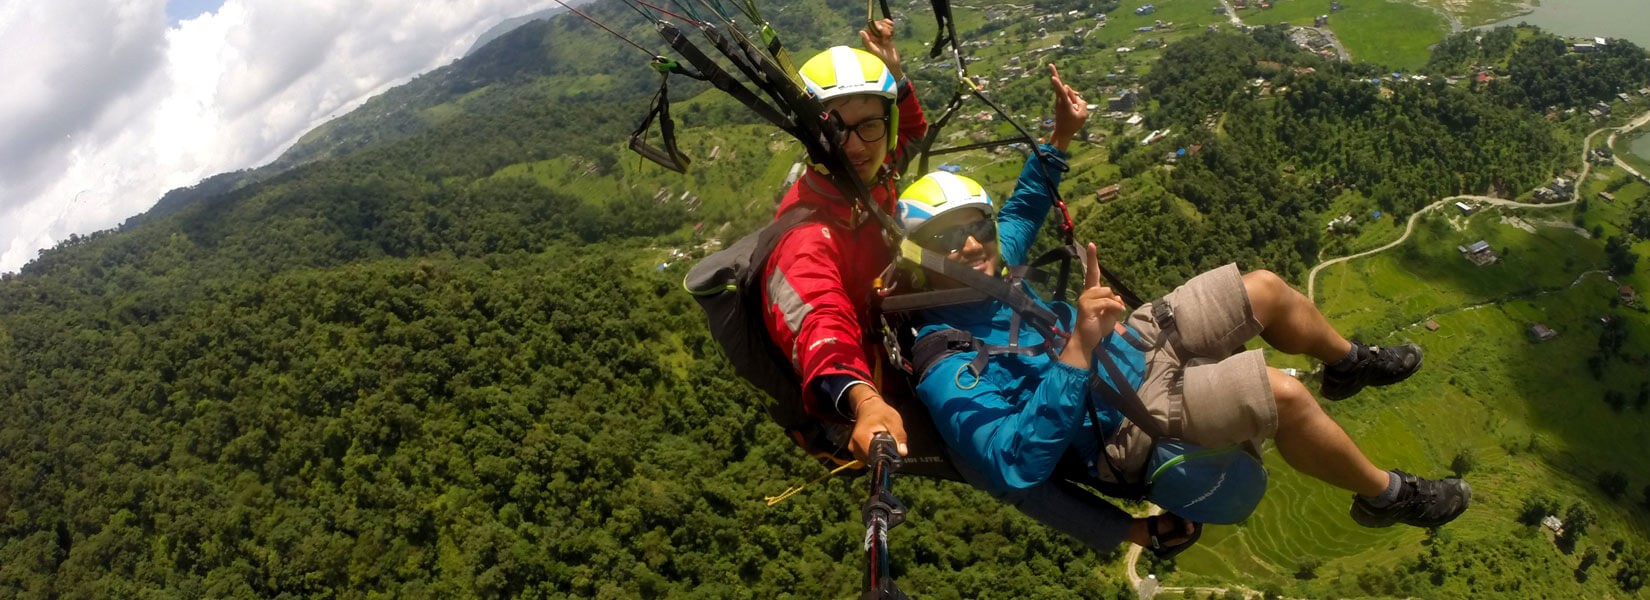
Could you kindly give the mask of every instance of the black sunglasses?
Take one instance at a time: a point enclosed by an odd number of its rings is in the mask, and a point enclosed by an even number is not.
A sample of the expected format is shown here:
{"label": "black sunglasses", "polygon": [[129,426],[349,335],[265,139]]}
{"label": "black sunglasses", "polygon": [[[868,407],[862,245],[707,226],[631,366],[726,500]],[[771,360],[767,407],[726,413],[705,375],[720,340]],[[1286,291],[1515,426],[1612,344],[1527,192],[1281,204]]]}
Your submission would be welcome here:
{"label": "black sunglasses", "polygon": [[931,250],[948,254],[962,249],[970,237],[982,244],[994,242],[997,238],[995,220],[987,218],[951,227],[931,235],[926,236],[918,244]]}

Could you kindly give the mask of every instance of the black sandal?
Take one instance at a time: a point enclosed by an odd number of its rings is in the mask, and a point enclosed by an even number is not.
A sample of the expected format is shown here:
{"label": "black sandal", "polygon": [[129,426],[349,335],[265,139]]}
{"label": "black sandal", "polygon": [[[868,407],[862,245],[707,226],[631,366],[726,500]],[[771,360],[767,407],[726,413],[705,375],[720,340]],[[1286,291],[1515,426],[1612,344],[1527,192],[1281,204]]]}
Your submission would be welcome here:
{"label": "black sandal", "polygon": [[[1199,540],[1202,530],[1202,525],[1171,514],[1149,516],[1146,523],[1151,545],[1148,547],[1159,560],[1166,560],[1171,559],[1192,546]],[[1170,534],[1178,534],[1184,531],[1183,523],[1190,523],[1192,527],[1192,533],[1182,541],[1173,545],[1164,545],[1162,536]]]}

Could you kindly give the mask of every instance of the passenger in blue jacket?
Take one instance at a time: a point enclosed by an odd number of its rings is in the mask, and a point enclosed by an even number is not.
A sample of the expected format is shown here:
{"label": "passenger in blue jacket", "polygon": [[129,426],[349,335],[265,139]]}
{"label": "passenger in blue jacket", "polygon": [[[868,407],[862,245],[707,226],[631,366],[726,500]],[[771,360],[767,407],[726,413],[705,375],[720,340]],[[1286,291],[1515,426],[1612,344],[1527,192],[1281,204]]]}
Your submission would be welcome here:
{"label": "passenger in blue jacket", "polygon": [[[1388,385],[1405,379],[1419,368],[1422,356],[1417,346],[1375,347],[1352,342],[1339,335],[1310,301],[1274,274],[1260,270],[1242,274],[1233,264],[1198,275],[1171,293],[1128,314],[1123,301],[1101,282],[1093,244],[1085,257],[1085,287],[1075,307],[1037,302],[1059,314],[1070,339],[1058,349],[997,300],[929,309],[918,315],[918,342],[952,329],[974,338],[969,348],[922,364],[917,391],[969,482],[1102,552],[1125,539],[1141,545],[1187,544],[1193,530],[1148,532],[1148,523],[1112,506],[1073,496],[1068,486],[1055,485],[1062,458],[1075,457],[1091,476],[1116,485],[1140,484],[1153,440],[1100,397],[1089,398],[1090,377],[1114,389],[1131,388],[1171,436],[1210,448],[1241,445],[1254,454],[1269,437],[1294,469],[1355,493],[1351,512],[1355,522],[1375,528],[1401,523],[1422,527],[1442,526],[1466,510],[1471,488],[1459,479],[1433,480],[1375,467],[1299,381],[1265,364],[1260,350],[1235,352],[1257,334],[1281,352],[1311,355],[1327,363],[1322,393],[1338,401],[1370,385]],[[902,195],[898,211],[911,241],[988,275],[1028,264],[1028,252],[1049,211],[1061,171],[1034,155],[1027,161],[1013,194],[997,212],[982,187],[967,178],[937,171],[910,185]],[[1057,123],[1045,150],[1060,158],[1088,115],[1083,99],[1051,67]],[[1117,382],[1089,362],[1100,352],[1110,358],[1125,381]],[[945,286],[942,276],[930,275],[932,285]]]}

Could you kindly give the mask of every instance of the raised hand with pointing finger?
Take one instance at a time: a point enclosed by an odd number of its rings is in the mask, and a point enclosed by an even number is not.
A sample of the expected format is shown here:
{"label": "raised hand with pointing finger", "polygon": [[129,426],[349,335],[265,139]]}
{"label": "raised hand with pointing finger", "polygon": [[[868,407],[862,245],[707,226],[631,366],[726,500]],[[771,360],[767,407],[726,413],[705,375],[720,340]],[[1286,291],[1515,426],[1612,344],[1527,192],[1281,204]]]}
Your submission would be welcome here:
{"label": "raised hand with pointing finger", "polygon": [[1062,363],[1086,370],[1090,365],[1090,356],[1103,338],[1115,329],[1126,309],[1124,302],[1112,289],[1102,284],[1100,267],[1098,263],[1096,245],[1089,243],[1084,254],[1085,270],[1085,287],[1076,301],[1077,317],[1074,323],[1072,335],[1060,357]]}
{"label": "raised hand with pointing finger", "polygon": [[1062,80],[1056,66],[1049,63],[1050,79],[1054,97],[1054,129],[1049,139],[1049,144],[1063,152],[1067,151],[1070,142],[1087,121],[1089,114],[1087,103],[1077,91]]}

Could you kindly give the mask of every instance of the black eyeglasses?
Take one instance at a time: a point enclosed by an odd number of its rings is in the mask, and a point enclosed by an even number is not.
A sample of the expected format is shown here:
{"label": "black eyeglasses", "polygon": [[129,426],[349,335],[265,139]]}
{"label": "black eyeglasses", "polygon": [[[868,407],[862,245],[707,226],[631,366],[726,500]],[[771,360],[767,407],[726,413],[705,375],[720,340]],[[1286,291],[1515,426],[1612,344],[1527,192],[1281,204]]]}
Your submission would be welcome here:
{"label": "black eyeglasses", "polygon": [[[844,125],[845,129],[867,144],[877,142],[884,138],[888,132],[889,117],[885,115],[861,121],[852,125]],[[844,141],[847,139],[845,134]]]}
{"label": "black eyeglasses", "polygon": [[997,238],[995,222],[991,219],[986,218],[948,228],[931,235],[926,236],[917,243],[922,246],[935,251],[948,254],[962,249],[970,237],[982,244],[994,242]]}

